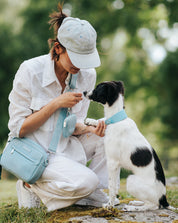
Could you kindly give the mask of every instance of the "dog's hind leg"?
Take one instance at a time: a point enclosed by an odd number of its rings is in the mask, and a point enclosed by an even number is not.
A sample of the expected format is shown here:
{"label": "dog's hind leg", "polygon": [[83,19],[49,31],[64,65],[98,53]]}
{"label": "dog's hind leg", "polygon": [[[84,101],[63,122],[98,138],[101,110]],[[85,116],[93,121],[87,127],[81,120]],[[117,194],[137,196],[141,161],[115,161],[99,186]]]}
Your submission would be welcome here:
{"label": "dog's hind leg", "polygon": [[139,207],[137,206],[136,208],[136,205],[131,207],[132,206],[127,207],[127,210],[130,211],[149,210],[153,210],[158,209],[158,195],[155,188],[154,182],[152,182],[148,180],[142,179],[141,177],[133,175],[130,175],[127,180],[127,191],[132,195],[143,202],[145,204]]}
{"label": "dog's hind leg", "polygon": [[116,195],[118,194],[118,179],[120,170],[119,166],[117,162],[113,160],[107,160],[108,171],[109,183],[109,202],[104,206],[109,207],[113,207],[115,202]]}
{"label": "dog's hind leg", "polygon": [[138,211],[144,211],[153,210],[157,210],[158,208],[158,206],[154,204],[149,202],[145,202],[144,205],[140,206],[126,205],[124,206],[122,210],[124,211],[128,211],[130,212],[135,211],[133,212]]}

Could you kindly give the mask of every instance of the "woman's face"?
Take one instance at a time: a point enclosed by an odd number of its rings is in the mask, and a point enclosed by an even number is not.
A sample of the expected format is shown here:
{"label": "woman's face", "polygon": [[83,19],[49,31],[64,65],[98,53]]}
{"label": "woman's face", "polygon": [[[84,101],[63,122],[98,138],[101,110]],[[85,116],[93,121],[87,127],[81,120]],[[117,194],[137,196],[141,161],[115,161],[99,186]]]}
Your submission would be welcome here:
{"label": "woman's face", "polygon": [[74,66],[71,61],[68,55],[66,49],[64,52],[60,53],[60,57],[58,62],[59,62],[64,69],[68,72],[72,74],[74,74],[78,73],[80,69]]}

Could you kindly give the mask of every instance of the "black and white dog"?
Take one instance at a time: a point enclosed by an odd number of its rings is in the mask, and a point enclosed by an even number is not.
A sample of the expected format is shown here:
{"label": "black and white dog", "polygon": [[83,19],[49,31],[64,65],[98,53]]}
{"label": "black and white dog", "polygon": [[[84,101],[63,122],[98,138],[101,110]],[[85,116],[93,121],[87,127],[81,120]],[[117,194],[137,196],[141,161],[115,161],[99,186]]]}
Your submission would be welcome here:
{"label": "black and white dog", "polygon": [[[125,206],[124,210],[129,211],[137,211],[154,210],[160,208],[170,208],[166,198],[166,187],[165,178],[162,166],[158,157],[154,150],[142,134],[141,134],[133,120],[127,117],[124,108],[124,87],[122,81],[112,81],[110,82],[105,82],[101,83],[91,92],[84,92],[84,95],[91,100],[101,103],[104,107],[104,111],[106,119],[105,123],[108,124],[105,134],[104,141],[108,169],[109,181],[109,201],[106,207],[113,207],[114,205],[115,197],[118,192],[117,180],[118,178],[118,169],[121,167],[132,171],[134,175],[130,175],[127,179],[127,191],[141,201],[136,201],[131,204]],[[96,125],[96,120],[90,119],[86,119],[86,124]]]}

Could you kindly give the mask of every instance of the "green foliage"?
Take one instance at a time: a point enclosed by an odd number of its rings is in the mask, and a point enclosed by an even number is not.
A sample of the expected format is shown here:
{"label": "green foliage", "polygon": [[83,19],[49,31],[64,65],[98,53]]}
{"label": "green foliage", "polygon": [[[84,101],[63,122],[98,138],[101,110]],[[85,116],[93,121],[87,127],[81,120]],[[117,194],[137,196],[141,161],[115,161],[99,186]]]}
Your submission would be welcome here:
{"label": "green foliage", "polygon": [[167,126],[166,132],[164,136],[177,141],[178,131],[178,127],[177,129],[178,124],[178,120],[177,116],[178,112],[177,100],[178,90],[178,75],[177,77],[178,71],[178,65],[177,61],[178,55],[178,50],[175,52],[169,53],[167,57],[160,66],[158,75],[157,79],[157,83],[158,89],[157,89],[159,97],[159,101],[157,110],[158,110],[161,116],[161,119],[163,123]]}
{"label": "green foliage", "polygon": [[155,7],[157,5],[162,4],[166,6],[169,16],[168,20],[169,24],[171,24],[177,21],[178,21],[178,16],[177,11],[178,5],[178,1],[173,1],[157,0],[158,1],[153,0],[149,0],[149,4],[151,7]]}
{"label": "green foliage", "polygon": [[53,1],[39,0],[40,1],[31,0],[26,8],[21,13],[24,23],[21,31],[18,37],[24,45],[21,53],[21,59],[28,58],[35,56],[39,56],[39,55],[48,53],[49,51],[48,45],[47,42],[48,38],[53,37],[53,33],[52,29],[50,32],[48,23],[49,15],[52,11],[52,9],[56,9],[57,7],[57,1]]}
{"label": "green foliage", "polygon": [[8,102],[7,97],[11,88],[12,84],[14,68],[14,58],[13,51],[14,53],[14,48],[13,44],[11,40],[11,36],[13,36],[12,32],[10,31],[11,29],[10,25],[1,25],[0,32],[0,40],[1,44],[0,51],[0,88],[1,102],[1,106],[0,115],[1,113],[0,124],[1,128],[0,129],[0,144],[2,144],[2,139],[6,139],[8,132],[7,128],[8,116]]}

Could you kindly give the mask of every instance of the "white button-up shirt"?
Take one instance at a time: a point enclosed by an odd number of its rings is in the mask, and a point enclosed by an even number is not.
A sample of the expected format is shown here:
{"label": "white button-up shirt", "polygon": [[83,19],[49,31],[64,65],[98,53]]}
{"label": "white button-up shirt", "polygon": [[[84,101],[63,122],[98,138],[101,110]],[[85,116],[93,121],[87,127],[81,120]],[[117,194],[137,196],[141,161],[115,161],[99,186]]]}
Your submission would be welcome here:
{"label": "white button-up shirt", "polygon": [[[23,62],[20,66],[16,74],[13,84],[13,88],[9,96],[10,105],[9,106],[9,115],[10,117],[8,125],[10,131],[9,135],[9,139],[15,137],[19,137],[19,132],[24,121],[26,117],[30,115],[34,112],[39,110],[48,103],[52,100],[57,97],[61,94],[62,88],[56,76],[54,69],[54,62],[55,61],[51,60],[50,54],[40,56]],[[59,114],[59,109],[37,130],[25,136],[31,139],[42,145],[45,150],[47,150],[51,140],[52,136]],[[82,146],[77,137],[72,136],[68,138],[61,137],[57,149],[57,153],[67,154],[73,159],[84,159],[79,156],[78,157],[79,153],[84,153]],[[76,88],[71,91],[78,92],[89,91],[93,89],[96,81],[96,73],[95,69],[80,69],[76,84]],[[86,118],[89,105],[89,100],[84,97],[82,101],[81,101],[72,108],[72,113],[75,113],[77,117],[77,122],[83,123],[85,118]],[[66,88],[67,90],[68,81],[69,77],[66,80]]]}

